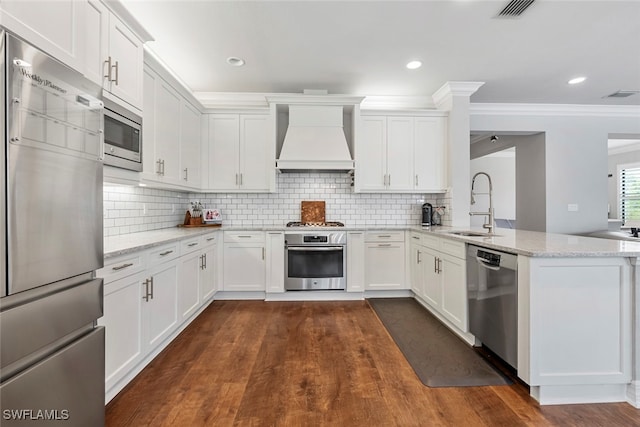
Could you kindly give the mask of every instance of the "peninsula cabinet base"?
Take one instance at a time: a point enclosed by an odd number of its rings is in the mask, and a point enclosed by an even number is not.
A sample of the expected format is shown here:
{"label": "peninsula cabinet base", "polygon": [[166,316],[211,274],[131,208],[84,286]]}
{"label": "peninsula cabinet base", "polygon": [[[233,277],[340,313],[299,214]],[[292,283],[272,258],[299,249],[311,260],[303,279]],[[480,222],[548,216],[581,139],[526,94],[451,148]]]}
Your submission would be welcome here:
{"label": "peninsula cabinet base", "polygon": [[530,386],[530,395],[542,405],[578,404],[623,402],[627,401],[627,384],[607,384],[585,385],[580,385]]}

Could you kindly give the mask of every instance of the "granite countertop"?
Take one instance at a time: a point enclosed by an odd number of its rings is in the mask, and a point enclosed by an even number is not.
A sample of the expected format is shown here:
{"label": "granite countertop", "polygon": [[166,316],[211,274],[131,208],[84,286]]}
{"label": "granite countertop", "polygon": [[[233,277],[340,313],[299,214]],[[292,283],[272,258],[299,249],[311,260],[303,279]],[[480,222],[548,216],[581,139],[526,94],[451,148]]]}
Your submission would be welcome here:
{"label": "granite countertop", "polygon": [[[340,231],[408,230],[432,234],[441,237],[516,254],[534,257],[589,257],[604,256],[627,257],[640,257],[640,242],[597,238],[561,234],[497,228],[494,236],[463,236],[451,234],[452,231],[469,230],[461,228],[442,226],[433,227],[372,225],[370,226],[348,226],[339,228]],[[308,232],[312,229],[297,228],[293,229],[282,226],[223,226],[219,228],[170,228],[108,237],[104,237],[104,257],[109,258],[192,237],[208,234],[218,230],[227,231],[258,231],[267,232],[271,231]],[[318,227],[311,230],[336,231],[336,227]],[[474,229],[473,231],[487,233],[482,229]]]}
{"label": "granite countertop", "polygon": [[[409,227],[413,231],[435,234],[446,238],[502,251],[533,257],[596,257],[600,256],[611,257],[640,257],[640,242],[589,237],[564,234],[539,232],[513,229],[505,229],[497,228],[494,236],[462,236],[451,234],[452,231],[463,230],[469,230],[455,227],[437,227],[433,228]],[[486,233],[485,229],[471,229],[481,233]]]}

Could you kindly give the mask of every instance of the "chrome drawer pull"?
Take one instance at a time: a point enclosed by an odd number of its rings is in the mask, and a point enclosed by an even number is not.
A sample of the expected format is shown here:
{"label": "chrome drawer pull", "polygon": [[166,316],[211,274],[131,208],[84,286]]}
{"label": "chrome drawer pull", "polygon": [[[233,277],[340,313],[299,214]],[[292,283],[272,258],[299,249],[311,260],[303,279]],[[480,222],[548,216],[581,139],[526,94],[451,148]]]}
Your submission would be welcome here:
{"label": "chrome drawer pull", "polygon": [[121,270],[123,269],[135,265],[132,263],[126,263],[124,264],[119,266],[113,267],[112,266],[112,270],[117,271]]}
{"label": "chrome drawer pull", "polygon": [[173,253],[173,250],[171,250],[158,254],[161,256],[165,256],[169,254]]}
{"label": "chrome drawer pull", "polygon": [[199,243],[196,242],[188,244],[189,247],[192,247],[198,245],[198,244]]}

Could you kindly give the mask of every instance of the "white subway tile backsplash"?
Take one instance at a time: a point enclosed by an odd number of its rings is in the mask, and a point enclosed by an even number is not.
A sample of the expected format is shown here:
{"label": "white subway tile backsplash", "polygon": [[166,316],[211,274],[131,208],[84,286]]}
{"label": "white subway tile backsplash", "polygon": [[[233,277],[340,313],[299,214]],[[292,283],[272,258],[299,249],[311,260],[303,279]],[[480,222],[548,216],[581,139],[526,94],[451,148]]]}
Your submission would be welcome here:
{"label": "white subway tile backsplash", "polygon": [[282,226],[291,221],[300,221],[300,202],[304,200],[326,200],[326,219],[330,221],[340,221],[349,226],[384,225],[402,226],[419,224],[421,220],[421,205],[424,200],[436,206],[446,206],[443,224],[450,225],[450,195],[396,194],[371,194],[353,193],[350,178],[338,173],[290,173],[277,175],[278,194],[193,193],[189,194],[174,191],[133,187],[104,185],[104,236],[110,236],[173,227],[182,222],[190,201],[199,201],[206,207],[221,209],[224,224],[234,226]]}

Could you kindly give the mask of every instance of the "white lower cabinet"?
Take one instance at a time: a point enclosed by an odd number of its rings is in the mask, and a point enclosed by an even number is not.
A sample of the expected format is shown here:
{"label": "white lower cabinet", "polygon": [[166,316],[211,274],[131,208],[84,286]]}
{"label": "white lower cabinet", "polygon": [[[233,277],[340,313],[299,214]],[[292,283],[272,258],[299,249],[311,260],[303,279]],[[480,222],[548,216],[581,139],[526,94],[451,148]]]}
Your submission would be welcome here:
{"label": "white lower cabinet", "polygon": [[104,285],[104,314],[98,321],[98,325],[105,327],[105,387],[108,393],[121,378],[129,372],[141,361],[143,353],[142,344],[142,317],[143,300],[140,296],[140,287],[145,278],[145,272],[141,272]]}
{"label": "white lower cabinet", "polygon": [[195,316],[212,297],[217,289],[219,265],[219,258],[217,241],[219,232],[209,234],[105,260],[105,266],[96,273],[104,279],[104,313],[97,323],[106,327],[105,370],[106,402],[110,400],[166,346]]}
{"label": "white lower cabinet", "polygon": [[410,267],[412,284],[411,288],[416,296],[422,300],[436,312],[449,321],[455,328],[464,333],[468,332],[467,303],[466,264],[465,243],[418,233],[411,233],[411,254]]}
{"label": "white lower cabinet", "polygon": [[176,260],[158,265],[150,270],[147,278],[141,285],[141,297],[143,301],[143,328],[144,346],[147,351],[151,351],[169,336],[178,323],[177,297],[178,283],[178,265]]}
{"label": "white lower cabinet", "polygon": [[202,250],[200,268],[200,278],[199,282],[201,301],[203,303],[210,300],[218,289],[219,253],[218,245],[219,233],[215,233],[203,237],[204,245]]}
{"label": "white lower cabinet", "polygon": [[371,231],[365,233],[365,290],[391,290],[406,289],[405,266],[405,240],[403,231]]}
{"label": "white lower cabinet", "polygon": [[347,284],[346,288],[347,292],[364,292],[365,288],[365,243],[364,232],[358,231],[352,231],[347,233],[347,265],[346,269],[347,273]]}
{"label": "white lower cabinet", "polygon": [[266,288],[266,252],[264,232],[224,232],[224,242],[223,291],[260,291],[264,292]]}
{"label": "white lower cabinet", "polygon": [[266,237],[266,292],[277,293],[285,292],[284,286],[285,274],[284,269],[285,261],[284,236],[284,232],[267,232]]}

